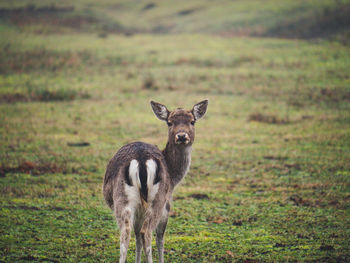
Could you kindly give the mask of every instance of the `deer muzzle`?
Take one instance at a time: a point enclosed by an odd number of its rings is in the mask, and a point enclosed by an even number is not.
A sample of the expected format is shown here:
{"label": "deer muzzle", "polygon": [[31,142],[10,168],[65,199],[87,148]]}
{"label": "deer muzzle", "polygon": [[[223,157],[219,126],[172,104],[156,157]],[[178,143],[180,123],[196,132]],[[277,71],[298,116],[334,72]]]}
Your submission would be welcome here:
{"label": "deer muzzle", "polygon": [[175,137],[175,143],[178,144],[188,144],[190,141],[189,135],[188,134],[184,132],[179,132],[181,133],[177,133]]}

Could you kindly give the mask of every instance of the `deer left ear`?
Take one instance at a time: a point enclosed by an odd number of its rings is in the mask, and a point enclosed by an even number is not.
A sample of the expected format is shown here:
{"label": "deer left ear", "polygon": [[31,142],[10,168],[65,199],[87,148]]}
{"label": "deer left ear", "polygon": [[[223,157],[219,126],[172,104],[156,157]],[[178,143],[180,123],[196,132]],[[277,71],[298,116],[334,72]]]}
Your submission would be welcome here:
{"label": "deer left ear", "polygon": [[167,121],[168,115],[169,117],[169,112],[167,108],[162,104],[152,101],[150,101],[151,106],[154,113],[160,120]]}
{"label": "deer left ear", "polygon": [[196,121],[197,120],[201,118],[205,115],[207,108],[208,104],[208,100],[204,100],[198,103],[193,106],[192,113]]}

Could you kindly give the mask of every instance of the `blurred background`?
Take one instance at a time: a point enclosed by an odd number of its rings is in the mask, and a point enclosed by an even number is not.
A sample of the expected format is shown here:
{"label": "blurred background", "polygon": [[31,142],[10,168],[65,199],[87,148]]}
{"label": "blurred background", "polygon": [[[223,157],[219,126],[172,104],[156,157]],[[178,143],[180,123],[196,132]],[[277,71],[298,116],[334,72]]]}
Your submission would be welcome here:
{"label": "blurred background", "polygon": [[[191,170],[180,187],[176,190],[165,243],[165,258],[167,262],[276,262],[287,261],[348,262],[350,258],[349,238],[350,234],[350,72],[350,1],[346,0],[278,0],[128,1],[58,1],[2,0],[0,4],[0,246],[0,262],[113,262],[119,257],[119,234],[114,218],[103,200],[101,189],[106,165],[115,152],[124,144],[135,141],[144,141],[162,148],[166,145],[167,127],[153,115],[148,101],[154,100],[166,105],[170,109],[180,107],[191,109],[196,102],[209,98],[208,114],[197,123]],[[132,239],[127,259],[133,262],[135,243]]]}

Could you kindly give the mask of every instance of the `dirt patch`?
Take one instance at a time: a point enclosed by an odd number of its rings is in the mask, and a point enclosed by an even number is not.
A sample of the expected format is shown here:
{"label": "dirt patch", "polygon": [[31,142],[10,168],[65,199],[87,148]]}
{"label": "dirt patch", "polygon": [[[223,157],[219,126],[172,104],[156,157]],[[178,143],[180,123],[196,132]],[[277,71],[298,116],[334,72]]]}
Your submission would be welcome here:
{"label": "dirt patch", "polygon": [[156,7],[157,5],[154,3],[149,3],[145,5],[142,9],[142,11],[145,11]]}
{"label": "dirt patch", "polygon": [[0,165],[0,176],[2,177],[9,173],[23,173],[35,175],[39,175],[49,173],[67,173],[67,169],[66,164],[59,165],[55,163],[36,163],[29,161],[25,160],[20,163],[16,166],[10,166]]}
{"label": "dirt patch", "polygon": [[313,202],[309,200],[304,199],[298,195],[296,194],[295,194],[291,196],[287,199],[287,202],[291,202],[297,206],[315,206]]}
{"label": "dirt patch", "polygon": [[174,63],[177,65],[191,65],[199,67],[223,67],[223,62],[219,61],[215,61],[211,59],[201,59],[193,58],[189,59],[185,58],[180,58]]}
{"label": "dirt patch", "polygon": [[21,102],[25,102],[29,101],[29,98],[23,94],[15,93],[13,94],[6,94],[0,95],[0,103],[10,103]]}
{"label": "dirt patch", "polygon": [[143,80],[142,87],[142,89],[149,90],[157,90],[159,89],[154,78],[150,73],[149,75],[145,76]]}
{"label": "dirt patch", "polygon": [[252,223],[257,221],[258,219],[259,218],[255,215],[253,215],[247,218],[239,219],[237,219],[232,221],[232,225],[238,226],[242,226],[245,223]]}
{"label": "dirt patch", "polygon": [[262,157],[267,160],[274,160],[283,161],[288,159],[288,157],[280,156],[272,156],[269,155]]}
{"label": "dirt patch", "polygon": [[20,206],[8,206],[5,208],[14,209],[29,210],[36,211],[41,210],[37,207],[31,206],[22,205],[18,205]]}
{"label": "dirt patch", "polygon": [[259,165],[259,169],[263,169],[265,171],[274,171],[274,170],[278,171],[279,174],[287,174],[291,172],[292,171],[298,171],[302,170],[302,166],[300,164],[294,163],[289,163],[279,164],[273,163],[271,164],[264,164],[260,166]]}
{"label": "dirt patch", "polygon": [[176,211],[172,210],[169,212],[169,216],[174,218],[178,216],[178,213]]}
{"label": "dirt patch", "polygon": [[278,247],[286,247],[286,244],[280,243],[276,242],[278,243],[275,243],[274,247],[280,248]]}
{"label": "dirt patch", "polygon": [[285,167],[289,169],[301,170],[301,166],[302,165],[293,163],[291,164],[284,164],[284,168]]}
{"label": "dirt patch", "polygon": [[14,72],[19,73],[26,72],[30,72],[38,70],[43,71],[56,71],[65,68],[70,68],[83,66],[87,64],[93,60],[91,55],[87,52],[60,52],[43,49],[44,48],[25,51],[16,51],[12,50],[10,46],[5,47],[5,52],[1,52],[0,57],[0,74],[5,74]]}
{"label": "dirt patch", "polygon": [[34,5],[29,5],[24,7],[9,9],[11,8],[4,8],[0,9],[0,14],[3,18],[7,19],[10,23],[20,27],[33,24],[38,24],[49,25],[59,27],[69,27],[77,29],[80,29],[84,26],[98,23],[98,20],[96,18],[89,16],[73,16],[74,6],[58,7],[54,5],[38,7]]}
{"label": "dirt patch", "polygon": [[261,62],[261,58],[260,58],[256,56],[241,56],[233,60],[230,64],[231,67],[237,67],[247,63],[249,64],[250,62],[251,64],[254,63]]}
{"label": "dirt patch", "polygon": [[210,216],[207,218],[207,222],[210,223],[221,224],[227,221],[227,218],[219,216]]}
{"label": "dirt patch", "polygon": [[190,197],[198,200],[207,199],[208,201],[209,197],[207,194],[206,194],[194,193],[196,194],[192,194],[188,196]]}
{"label": "dirt patch", "polygon": [[59,211],[63,211],[68,210],[62,207],[52,206],[54,207],[48,207],[49,210]]}
{"label": "dirt patch", "polygon": [[319,249],[322,251],[333,251],[334,249],[335,248],[331,245],[321,245]]}
{"label": "dirt patch", "polygon": [[[227,60],[206,59],[190,58],[186,58],[182,57],[175,61],[175,65],[190,65],[198,67],[211,67],[220,68],[225,67],[236,68],[245,64],[252,64],[261,61],[261,58],[260,58],[256,56],[242,56],[226,61]],[[209,76],[200,77],[202,78],[202,80],[206,80]]]}
{"label": "dirt patch", "polygon": [[40,89],[24,94],[17,93],[11,94],[6,94],[0,95],[0,103],[12,103],[21,102],[40,101],[44,102],[53,101],[71,101],[80,98],[85,99],[90,98],[90,94],[83,92],[78,92],[73,90],[65,89],[54,90],[52,91],[45,89]]}
{"label": "dirt patch", "polygon": [[[92,17],[77,16],[71,17],[60,17],[53,15],[48,15],[48,14],[36,16],[23,13],[19,15],[12,15],[9,20],[13,24],[20,27],[33,24],[38,24],[49,25],[57,27],[67,27],[75,29],[82,29],[86,26],[88,26],[99,23],[97,19]],[[37,33],[42,33],[38,31]]]}
{"label": "dirt patch", "polygon": [[90,146],[90,143],[88,142],[69,142],[68,141],[67,146],[74,147],[85,147]]}
{"label": "dirt patch", "polygon": [[27,256],[23,256],[18,259],[23,260],[26,262],[28,261],[29,262],[42,262],[44,261],[49,262],[58,263],[61,261],[51,258],[45,258],[45,260],[41,259],[35,257],[30,255],[25,255]]}
{"label": "dirt patch", "polygon": [[265,123],[272,124],[289,124],[290,122],[289,118],[281,118],[275,115],[271,114],[255,113],[249,114],[248,121],[252,121]]}
{"label": "dirt patch", "polygon": [[179,200],[183,200],[186,198],[182,196],[174,196],[173,199],[174,201]]}
{"label": "dirt patch", "polygon": [[227,254],[233,258],[235,257],[235,255],[232,251],[228,250],[227,249],[226,254]]}
{"label": "dirt patch", "polygon": [[28,256],[24,256],[20,258],[21,260],[32,261],[37,261],[37,258],[30,255],[26,255]]}
{"label": "dirt patch", "polygon": [[334,102],[345,101],[343,100],[349,101],[350,99],[350,91],[340,88],[322,88],[320,91],[320,100],[329,100]]}
{"label": "dirt patch", "polygon": [[[350,102],[350,91],[349,87],[345,86],[331,86],[329,87],[317,87],[300,89],[300,91],[291,94],[287,100],[288,104],[298,107],[304,107],[311,103],[318,103],[316,104],[324,103],[330,106],[338,106],[339,103],[346,102]],[[348,74],[343,75],[339,76],[334,73],[329,73],[326,75],[330,78],[336,77],[340,79],[344,79],[349,78]],[[301,117],[300,121],[311,120],[314,117],[305,115]]]}
{"label": "dirt patch", "polygon": [[243,220],[239,219],[241,220],[234,220],[232,223],[232,225],[238,226],[242,226],[243,224]]}
{"label": "dirt patch", "polygon": [[179,16],[185,16],[193,13],[197,10],[193,9],[188,9],[180,11],[177,13]]}
{"label": "dirt patch", "polygon": [[50,206],[41,208],[33,206],[21,205],[18,206],[6,206],[6,208],[13,209],[29,210],[34,211],[38,211],[42,209],[45,209],[57,211],[63,211],[68,210],[62,207]]}
{"label": "dirt patch", "polygon": [[9,43],[0,54],[0,74],[20,73],[37,71],[44,72],[50,71],[51,72],[56,72],[60,70],[68,70],[86,68],[93,66],[100,68],[104,68],[109,66],[122,65],[124,66],[128,64],[125,58],[120,56],[112,56],[100,58],[96,57],[93,53],[86,51],[73,52],[71,51],[57,51],[40,48],[23,51],[15,50]]}

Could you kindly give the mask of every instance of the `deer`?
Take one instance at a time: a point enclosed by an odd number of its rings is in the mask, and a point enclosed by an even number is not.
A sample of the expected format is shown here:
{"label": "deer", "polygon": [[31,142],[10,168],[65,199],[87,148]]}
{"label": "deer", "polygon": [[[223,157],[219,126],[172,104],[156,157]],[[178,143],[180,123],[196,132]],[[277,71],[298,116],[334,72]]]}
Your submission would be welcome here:
{"label": "deer", "polygon": [[140,263],[142,250],[146,257],[146,262],[152,263],[152,249],[151,244],[153,231],[156,230],[156,240],[159,262],[164,263],[164,236],[168,221],[173,191],[190,169],[192,147],[195,137],[195,123],[204,116],[207,110],[208,100],[203,100],[193,106],[192,110],[186,110],[180,107],[170,112],[165,105],[153,101],[149,101],[156,117],[165,122],[168,127],[168,139],[165,149],[161,151],[157,146],[142,142],[135,142],[127,144],[120,148],[107,165],[103,185],[103,193],[105,201],[114,213],[120,232],[120,252],[119,263],[125,263],[133,227],[136,240],[136,263]]}

